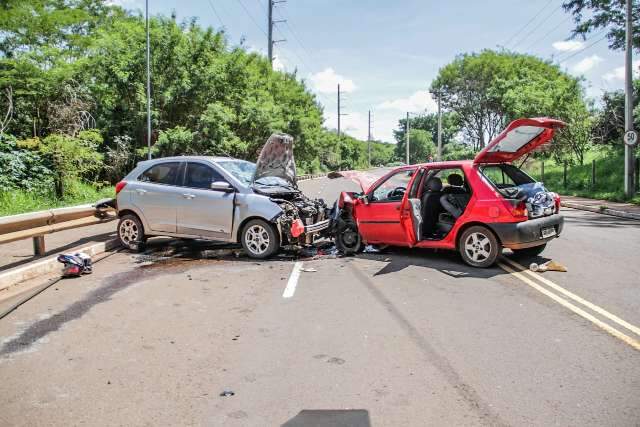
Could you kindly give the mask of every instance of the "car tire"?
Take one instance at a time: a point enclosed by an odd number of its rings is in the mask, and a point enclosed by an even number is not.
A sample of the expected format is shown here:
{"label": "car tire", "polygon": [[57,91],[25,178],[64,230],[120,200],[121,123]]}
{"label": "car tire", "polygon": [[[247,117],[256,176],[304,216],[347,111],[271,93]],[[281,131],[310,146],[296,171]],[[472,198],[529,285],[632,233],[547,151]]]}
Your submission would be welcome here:
{"label": "car tire", "polygon": [[362,238],[357,229],[357,225],[354,221],[349,219],[350,220],[340,220],[337,230],[335,243],[338,250],[339,251],[346,255],[351,255],[360,252],[364,249]]}
{"label": "car tire", "polygon": [[465,230],[459,238],[459,251],[464,261],[471,266],[481,268],[487,268],[494,264],[498,256],[501,251],[501,247],[494,233],[486,227],[482,226],[472,226]]}
{"label": "car tire", "polygon": [[132,251],[137,252],[142,250],[146,242],[146,238],[144,234],[144,228],[140,220],[136,215],[130,214],[126,214],[120,218],[117,228],[118,239],[121,245],[125,248]]}
{"label": "car tire", "polygon": [[250,258],[261,259],[268,258],[277,252],[280,247],[280,240],[276,229],[273,225],[262,219],[253,219],[246,223],[241,232],[240,239],[242,245],[245,252]]}
{"label": "car tire", "polygon": [[519,249],[512,249],[513,253],[515,257],[521,257],[525,258],[530,257],[535,257],[539,255],[543,252],[546,247],[546,242],[544,244],[532,247]]}

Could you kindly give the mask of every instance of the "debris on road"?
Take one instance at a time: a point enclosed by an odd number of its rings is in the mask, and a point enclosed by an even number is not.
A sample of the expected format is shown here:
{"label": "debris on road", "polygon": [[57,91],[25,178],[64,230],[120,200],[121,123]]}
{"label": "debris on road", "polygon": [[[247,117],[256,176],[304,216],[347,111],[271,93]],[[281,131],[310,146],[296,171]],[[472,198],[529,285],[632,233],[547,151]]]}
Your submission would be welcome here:
{"label": "debris on road", "polygon": [[62,254],[57,257],[57,260],[64,265],[62,273],[63,277],[78,277],[84,274],[92,274],[92,261],[90,256],[80,252],[73,254]]}
{"label": "debris on road", "polygon": [[307,273],[317,272],[318,270],[314,268],[303,268],[302,267],[301,272],[309,272]]}
{"label": "debris on road", "polygon": [[531,263],[529,269],[534,272],[556,271],[563,272],[568,272],[567,268],[563,265],[552,260],[551,260],[541,264]]}
{"label": "debris on road", "polygon": [[235,395],[235,393],[233,391],[229,390],[225,390],[220,393],[221,398],[222,397],[230,397]]}

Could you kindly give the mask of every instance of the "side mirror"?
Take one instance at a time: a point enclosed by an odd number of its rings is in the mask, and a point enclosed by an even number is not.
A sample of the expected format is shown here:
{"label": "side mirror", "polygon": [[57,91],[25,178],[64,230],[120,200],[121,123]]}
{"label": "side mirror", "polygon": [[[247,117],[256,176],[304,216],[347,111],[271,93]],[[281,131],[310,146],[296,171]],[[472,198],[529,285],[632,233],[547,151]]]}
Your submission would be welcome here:
{"label": "side mirror", "polygon": [[370,204],[369,203],[368,195],[366,194],[364,194],[359,197],[359,199],[366,205]]}
{"label": "side mirror", "polygon": [[223,181],[216,181],[211,183],[210,188],[215,191],[231,192],[235,191],[233,187],[227,182]]}

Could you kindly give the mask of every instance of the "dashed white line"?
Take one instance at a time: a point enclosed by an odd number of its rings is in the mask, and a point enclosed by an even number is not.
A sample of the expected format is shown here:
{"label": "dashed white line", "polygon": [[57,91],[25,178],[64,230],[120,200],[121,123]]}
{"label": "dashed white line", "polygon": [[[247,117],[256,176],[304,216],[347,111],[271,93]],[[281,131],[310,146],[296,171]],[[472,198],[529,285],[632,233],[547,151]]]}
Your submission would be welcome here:
{"label": "dashed white line", "polygon": [[303,266],[303,261],[297,261],[294,265],[285,289],[282,295],[283,298],[289,298],[293,297],[300,276],[301,270]]}

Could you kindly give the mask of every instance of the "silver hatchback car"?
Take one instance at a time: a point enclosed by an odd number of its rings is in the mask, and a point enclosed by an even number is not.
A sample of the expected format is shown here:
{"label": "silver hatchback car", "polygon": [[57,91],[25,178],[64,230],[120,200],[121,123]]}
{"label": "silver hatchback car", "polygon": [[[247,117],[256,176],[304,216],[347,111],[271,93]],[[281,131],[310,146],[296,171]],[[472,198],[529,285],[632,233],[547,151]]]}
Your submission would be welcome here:
{"label": "silver hatchback car", "polygon": [[323,234],[329,227],[329,210],[322,199],[309,199],[299,190],[296,180],[292,138],[284,134],[273,134],[262,149],[257,163],[225,157],[186,156],[162,158],[140,162],[135,169],[116,185],[117,208],[120,219],[117,229],[119,240],[124,247],[134,250],[142,249],[148,236],[167,236],[233,242],[239,242],[250,257],[265,258],[277,252],[282,245],[311,244],[315,236]]}

